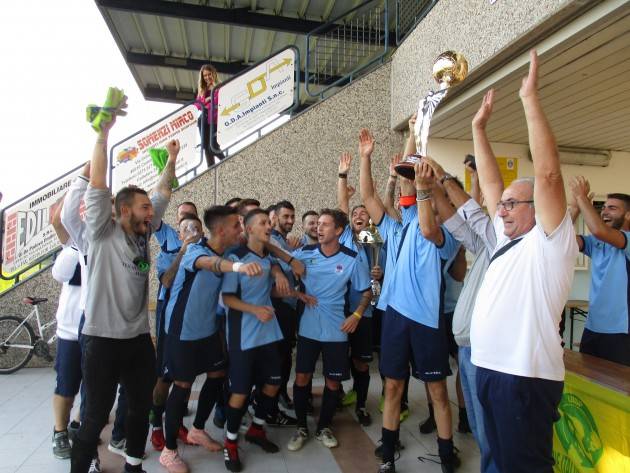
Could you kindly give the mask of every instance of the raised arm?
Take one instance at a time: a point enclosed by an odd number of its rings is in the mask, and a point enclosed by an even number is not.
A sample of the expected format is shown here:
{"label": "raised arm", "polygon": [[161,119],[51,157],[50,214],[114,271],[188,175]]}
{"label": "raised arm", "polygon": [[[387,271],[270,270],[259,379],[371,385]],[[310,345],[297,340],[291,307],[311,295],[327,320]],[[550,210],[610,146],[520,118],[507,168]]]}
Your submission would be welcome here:
{"label": "raised arm", "polygon": [[413,114],[411,118],[409,119],[408,123],[409,131],[409,135],[406,144],[405,143],[404,155],[403,157],[413,154],[417,153],[414,131],[417,115],[418,114]]}
{"label": "raised arm", "polygon": [[337,196],[338,208],[345,213],[349,215],[349,201],[355,191],[352,187],[348,185],[348,174],[351,166],[352,158],[351,154],[347,152],[343,152],[339,159],[337,189]]}
{"label": "raised arm", "polygon": [[479,109],[472,122],[472,131],[475,156],[480,188],[486,202],[489,214],[492,218],[496,212],[497,203],[500,201],[504,186],[498,165],[486,133],[486,126],[492,112],[494,96],[494,90],[490,89],[486,94]]}
{"label": "raised arm", "polygon": [[530,55],[530,66],[528,76],[524,79],[519,93],[523,106],[527,123],[530,149],[533,163],[535,180],[534,187],[534,198],[536,209],[536,215],[547,235],[551,234],[560,224],[566,215],[567,204],[557,147],[553,133],[540,103],[537,87],[538,71],[538,58],[535,50],[531,50]]}
{"label": "raised arm", "polygon": [[444,236],[438,224],[437,224],[431,203],[434,185],[434,178],[432,168],[425,162],[423,161],[414,165],[415,175],[415,179],[418,220],[418,224],[423,236],[439,247],[444,243]]}
{"label": "raised arm", "polygon": [[172,192],[172,184],[175,177],[175,170],[177,158],[180,150],[180,145],[179,140],[172,140],[167,143],[166,147],[169,156],[165,167],[162,172],[154,190],[154,192],[160,193],[164,198],[170,199]]}
{"label": "raised arm", "polygon": [[382,202],[388,215],[397,221],[401,221],[401,214],[395,206],[395,195],[398,176],[395,171],[395,167],[402,159],[402,154],[398,153],[391,158],[389,166],[389,175],[384,196]]}
{"label": "raised arm", "polygon": [[468,163],[466,167],[470,173],[471,181],[471,186],[470,197],[474,199],[479,205],[482,205],[482,195],[479,183],[479,179],[477,171]]}
{"label": "raised arm", "polygon": [[244,274],[248,276],[260,276],[262,273],[262,267],[257,263],[246,263],[234,262],[229,259],[222,258],[217,256],[201,256],[195,260],[195,268],[202,270],[210,271],[216,273],[236,272]]}
{"label": "raised arm", "polygon": [[[595,238],[602,241],[610,244],[617,248],[622,249],[626,247],[626,239],[624,234],[620,231],[607,225],[606,224],[593,206],[589,197],[590,189],[589,183],[582,175],[574,178],[570,181],[570,187],[578,206],[579,210],[582,214],[586,225]],[[584,243],[581,237],[578,236],[577,241],[581,251]]]}
{"label": "raised arm", "polygon": [[69,244],[70,236],[63,225],[61,219],[61,214],[65,199],[62,199],[59,206],[55,211],[53,216],[52,223],[53,228],[61,244],[64,245]]}
{"label": "raised arm", "polygon": [[85,165],[80,175],[74,180],[65,196],[63,208],[61,212],[61,222],[74,242],[82,254],[87,254],[88,245],[86,240],[85,229],[85,222],[81,220],[80,209],[81,201],[85,193],[90,177],[90,162],[88,161]]}
{"label": "raised arm", "polygon": [[[471,198],[459,185],[453,176],[445,172],[441,165],[433,159],[429,157],[424,157],[423,159],[431,168],[435,177],[435,180],[442,183],[445,192],[447,193],[448,197],[457,210],[459,208],[463,205]],[[448,217],[446,217],[440,211],[440,214],[445,221],[453,212],[448,212]],[[438,202],[436,199],[436,205]]]}
{"label": "raised arm", "polygon": [[364,128],[360,130],[359,138],[360,173],[359,184],[361,200],[366,208],[373,222],[377,224],[381,222],[385,213],[385,208],[383,204],[376,194],[374,188],[374,183],[371,170],[371,157],[374,147],[374,139],[370,131]]}

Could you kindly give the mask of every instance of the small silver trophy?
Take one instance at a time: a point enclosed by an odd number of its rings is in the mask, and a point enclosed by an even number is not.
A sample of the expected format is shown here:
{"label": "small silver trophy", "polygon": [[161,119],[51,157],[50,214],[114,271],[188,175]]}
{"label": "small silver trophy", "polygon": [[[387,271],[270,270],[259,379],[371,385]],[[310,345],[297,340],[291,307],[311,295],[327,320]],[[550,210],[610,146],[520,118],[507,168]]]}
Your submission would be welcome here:
{"label": "small silver trophy", "polygon": [[[371,220],[369,226],[364,230],[359,233],[358,241],[366,250],[369,256],[370,270],[379,265],[380,253],[384,243],[382,238],[376,227]],[[372,305],[376,305],[381,292],[381,285],[379,281],[372,279],[371,282],[371,288],[373,296],[371,303]]]}
{"label": "small silver trophy", "polygon": [[402,162],[395,167],[395,171],[403,177],[414,180],[415,175],[414,164],[419,163],[423,156],[427,156],[427,144],[431,119],[437,107],[445,97],[450,87],[463,81],[468,73],[468,62],[462,54],[451,51],[446,51],[438,56],[434,64],[432,73],[434,78],[439,85],[439,90],[430,92],[424,97],[419,102],[414,132],[416,144],[417,154],[406,156]]}

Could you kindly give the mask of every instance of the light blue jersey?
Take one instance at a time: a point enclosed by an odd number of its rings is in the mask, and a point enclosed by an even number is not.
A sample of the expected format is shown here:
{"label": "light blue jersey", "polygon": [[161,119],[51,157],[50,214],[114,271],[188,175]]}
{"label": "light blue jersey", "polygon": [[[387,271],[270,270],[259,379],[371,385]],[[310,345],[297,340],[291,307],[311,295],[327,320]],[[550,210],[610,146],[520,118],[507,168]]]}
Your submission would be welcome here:
{"label": "light blue jersey", "polygon": [[[162,221],[159,228],[153,233],[160,247],[160,252],[157,257],[157,261],[158,283],[166,270],[168,270],[175,259],[182,245],[178,232],[169,225]],[[160,281],[158,292],[158,301],[165,301],[166,289],[163,287]]]}
{"label": "light blue jersey", "polygon": [[450,260],[458,252],[459,244],[446,229],[441,228],[444,239],[443,244],[439,247],[429,240],[424,238],[418,225],[417,206],[403,208],[403,237],[394,272],[391,279],[391,285],[388,296],[388,305],[404,316],[423,325],[437,329],[439,325],[441,298],[442,272],[443,262]]}
{"label": "light blue jersey", "polygon": [[[246,303],[258,306],[271,306],[271,292],[273,284],[271,269],[275,261],[270,255],[260,256],[246,246],[242,246],[233,252],[228,258],[235,262],[250,263],[255,262],[261,265],[263,271],[262,275],[251,277],[241,273],[230,272],[225,274],[222,289],[223,294],[231,294]],[[254,314],[235,310],[230,308],[227,315],[227,337],[229,350],[246,350],[278,341],[283,339],[282,333],[276,317],[267,322],[261,322]]]}
{"label": "light blue jersey", "polygon": [[386,261],[384,268],[384,276],[381,290],[381,294],[377,303],[377,309],[385,311],[388,304],[392,276],[395,268],[398,251],[403,230],[403,224],[395,220],[384,212],[382,220],[376,225],[384,242]]}
{"label": "light blue jersey", "polygon": [[[273,242],[276,242],[278,246],[290,254],[292,251],[287,242],[285,237],[281,233],[274,229],[271,235]],[[280,266],[284,274],[287,278],[291,288],[295,287],[295,279],[290,265],[281,260],[275,259],[275,260]],[[288,297],[282,299],[285,303],[289,305],[295,309],[297,304],[297,299]]]}
{"label": "light blue jersey", "polygon": [[165,332],[170,336],[175,336],[181,340],[197,340],[211,336],[217,331],[218,327],[216,318],[218,299],[222,281],[222,274],[196,269],[195,264],[200,257],[206,257],[219,256],[207,246],[207,241],[204,237],[199,243],[189,245],[181,263],[173,283],[165,314]]}
{"label": "light blue jersey", "polygon": [[[350,225],[346,225],[344,232],[340,235],[339,240],[340,244],[349,248],[357,253],[358,257],[366,261],[368,269],[371,267],[369,255],[365,248],[360,243],[356,241],[355,237]],[[353,313],[359,305],[364,293],[359,291],[352,284],[348,295],[349,301],[348,310],[348,314]],[[371,318],[373,314],[373,307],[371,303],[363,313],[363,317]]]}
{"label": "light blue jersey", "polygon": [[298,335],[323,342],[340,342],[347,341],[347,334],[340,329],[345,319],[347,311],[346,307],[348,303],[347,296],[350,284],[362,292],[370,288],[370,280],[369,271],[366,260],[358,257],[356,252],[342,245],[336,253],[330,256],[326,256],[321,252],[320,245],[308,245],[292,253],[294,257],[300,259],[306,267],[306,273],[302,280],[307,294],[315,296],[318,301],[317,305],[312,307],[306,307],[302,316]]}
{"label": "light blue jersey", "polygon": [[589,312],[586,323],[586,328],[594,332],[603,333],[629,333],[630,279],[630,245],[629,240],[630,232],[623,231],[626,241],[625,248],[619,249],[607,243],[602,242],[591,235],[581,237],[584,242],[583,253],[591,258],[591,277],[589,301]]}

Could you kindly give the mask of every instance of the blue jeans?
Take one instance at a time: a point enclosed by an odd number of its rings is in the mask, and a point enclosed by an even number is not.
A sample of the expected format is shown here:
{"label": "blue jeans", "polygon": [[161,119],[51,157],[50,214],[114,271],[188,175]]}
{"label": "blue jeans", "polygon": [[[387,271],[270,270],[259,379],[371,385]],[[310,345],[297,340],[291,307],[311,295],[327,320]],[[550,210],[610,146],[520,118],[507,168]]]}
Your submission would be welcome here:
{"label": "blue jeans", "polygon": [[479,445],[481,456],[481,473],[500,473],[491,456],[484,425],[482,407],[477,396],[476,377],[477,367],[471,363],[471,346],[459,346],[458,357],[462,390],[464,395],[469,423],[474,437]]}

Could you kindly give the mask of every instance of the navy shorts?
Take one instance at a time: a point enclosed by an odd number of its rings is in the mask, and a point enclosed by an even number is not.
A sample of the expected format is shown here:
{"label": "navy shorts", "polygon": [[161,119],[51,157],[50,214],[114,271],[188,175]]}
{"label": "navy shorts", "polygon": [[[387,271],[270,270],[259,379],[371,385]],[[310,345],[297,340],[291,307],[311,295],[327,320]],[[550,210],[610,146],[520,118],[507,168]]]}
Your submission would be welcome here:
{"label": "navy shorts", "polygon": [[448,342],[445,329],[444,318],[440,317],[439,327],[436,329],[416,322],[402,315],[390,306],[388,306],[383,316],[381,345],[380,368],[381,374],[388,378],[400,380],[406,379],[409,373],[409,362],[412,366],[412,375],[421,380],[427,382],[441,381],[451,374],[448,357]]}
{"label": "navy shorts", "polygon": [[56,378],[56,383],[55,394],[63,397],[72,398],[79,392],[82,378],[81,363],[81,348],[79,342],[57,338],[57,349],[55,362]]}
{"label": "navy shorts", "polygon": [[628,366],[630,366],[630,334],[619,333],[611,334],[594,332],[585,328],[581,339],[580,348],[580,352]]}
{"label": "navy shorts", "polygon": [[164,376],[176,381],[193,382],[196,377],[203,373],[219,371],[226,368],[226,359],[219,333],[217,332],[210,336],[197,340],[180,340],[173,336],[166,335],[165,355],[165,367]]}
{"label": "navy shorts", "polygon": [[477,394],[482,407],[485,432],[491,456],[499,471],[514,473],[543,473],[552,472],[554,463],[552,451],[554,422],[559,420],[558,406],[561,400],[564,382],[518,376],[478,367],[476,377]]}
{"label": "navy shorts", "polygon": [[308,338],[299,336],[297,342],[296,373],[313,373],[320,354],[322,354],[323,362],[323,375],[327,378],[334,381],[341,381],[349,379],[349,371],[348,342],[323,342]]}
{"label": "navy shorts", "polygon": [[372,321],[372,317],[362,317],[360,320],[356,330],[352,333],[348,335],[348,339],[350,348],[350,354],[351,358],[359,360],[368,363],[373,360]]}
{"label": "navy shorts", "polygon": [[298,316],[295,309],[281,299],[276,298],[272,298],[272,304],[274,308],[277,320],[283,335],[283,339],[285,343],[289,343],[294,346],[296,338]]}
{"label": "navy shorts", "polygon": [[254,384],[259,385],[265,384],[272,385],[280,385],[282,376],[281,363],[278,345],[281,342],[274,342],[246,350],[234,349],[229,349],[229,389],[230,393],[249,395]]}

